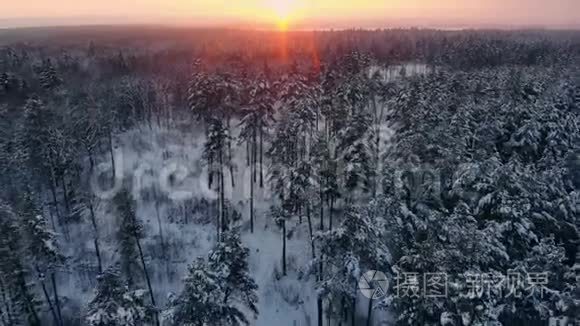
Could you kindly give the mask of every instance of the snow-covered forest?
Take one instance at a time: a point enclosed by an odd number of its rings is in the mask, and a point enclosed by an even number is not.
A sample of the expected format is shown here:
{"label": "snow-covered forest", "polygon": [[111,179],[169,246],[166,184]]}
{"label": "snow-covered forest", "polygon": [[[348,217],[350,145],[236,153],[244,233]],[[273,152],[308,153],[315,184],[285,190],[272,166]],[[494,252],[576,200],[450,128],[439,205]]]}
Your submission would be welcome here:
{"label": "snow-covered forest", "polygon": [[[285,33],[157,28],[86,28],[78,29],[17,30],[0,33],[0,326],[30,325],[145,326],[271,326],[480,325],[533,326],[580,317],[580,33],[536,31],[359,30]],[[381,271],[390,282],[384,294],[370,299],[361,293],[359,280],[367,271]],[[423,281],[427,275],[445,275],[445,293],[426,294]]]}

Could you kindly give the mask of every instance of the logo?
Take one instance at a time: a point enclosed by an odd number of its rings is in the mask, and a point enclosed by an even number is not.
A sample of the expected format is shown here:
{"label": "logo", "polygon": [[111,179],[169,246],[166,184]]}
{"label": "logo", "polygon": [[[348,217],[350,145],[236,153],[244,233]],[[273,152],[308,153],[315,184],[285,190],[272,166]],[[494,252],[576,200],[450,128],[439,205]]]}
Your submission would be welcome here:
{"label": "logo", "polygon": [[359,289],[363,296],[369,299],[375,300],[380,299],[386,296],[389,285],[389,282],[385,274],[379,271],[371,270],[363,274],[360,279],[358,285]]}

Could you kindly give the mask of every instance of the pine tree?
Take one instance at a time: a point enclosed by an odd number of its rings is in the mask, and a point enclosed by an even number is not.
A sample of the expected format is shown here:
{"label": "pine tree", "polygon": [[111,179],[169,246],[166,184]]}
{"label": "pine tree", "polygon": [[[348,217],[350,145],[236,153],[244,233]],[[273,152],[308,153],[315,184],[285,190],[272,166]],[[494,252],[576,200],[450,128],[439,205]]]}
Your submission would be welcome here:
{"label": "pine tree", "polygon": [[[209,122],[209,127],[204,150],[204,157],[209,165],[210,173],[215,172],[217,173],[219,194],[218,192],[219,214],[217,222],[218,235],[219,235],[220,228],[223,233],[228,227],[227,222],[228,216],[225,199],[225,177],[224,168],[231,164],[230,158],[227,151],[231,139],[228,130],[220,119],[216,118],[212,118]],[[212,164],[217,161],[217,167]]]}
{"label": "pine tree", "polygon": [[216,274],[212,271],[204,260],[200,258],[189,267],[188,273],[184,281],[184,288],[179,296],[173,301],[168,314],[173,325],[188,325],[195,326],[218,325],[217,321],[224,313],[222,305],[223,295],[220,291],[219,284],[219,279]]}
{"label": "pine tree", "polygon": [[[120,242],[123,268],[129,283],[130,289],[133,285],[134,278],[133,268],[136,264],[135,260],[138,256],[143,273],[147,286],[152,306],[156,308],[156,303],[148,268],[146,264],[141,242],[144,236],[143,227],[141,223],[137,218],[136,211],[136,204],[131,194],[125,188],[115,196],[114,200],[119,214],[121,223],[118,234],[118,238]],[[156,324],[159,325],[157,313],[154,318]]]}
{"label": "pine tree", "polygon": [[[208,261],[208,265],[211,270],[215,271],[220,281],[220,287],[224,294],[224,303],[231,305],[241,305],[247,308],[256,315],[258,314],[257,305],[258,298],[256,293],[258,286],[252,278],[250,274],[248,262],[249,254],[249,249],[244,247],[241,241],[240,235],[238,229],[223,233],[221,240],[212,251],[209,255]],[[234,319],[228,323],[235,324]]]}
{"label": "pine tree", "polygon": [[[379,221],[372,216],[372,209],[366,208],[350,207],[345,214],[343,222],[338,228],[325,232],[317,233],[316,239],[319,255],[312,262],[311,266],[320,266],[318,273],[319,282],[317,286],[322,297],[327,299],[330,303],[339,305],[336,310],[347,309],[350,313],[352,318],[354,318],[358,293],[358,282],[362,274],[368,270],[389,271],[393,259],[381,232],[381,225],[376,223]],[[371,320],[371,309],[367,320]],[[346,308],[349,302],[351,307]],[[369,307],[373,306],[371,300]]]}
{"label": "pine tree", "polygon": [[99,203],[98,199],[89,192],[81,192],[78,197],[78,201],[74,209],[74,214],[79,215],[81,220],[89,220],[92,227],[94,239],[93,240],[94,245],[98,271],[99,273],[103,273],[103,268],[101,252],[100,245],[100,235],[98,223],[96,213]]}
{"label": "pine tree", "polygon": [[54,123],[55,117],[53,112],[41,101],[37,99],[29,99],[24,106],[24,120],[22,126],[21,132],[19,136],[21,145],[28,156],[29,169],[38,173],[42,171],[45,155],[44,145],[48,143],[50,138],[49,131],[49,126]]}
{"label": "pine tree", "polygon": [[324,232],[324,209],[325,203],[328,208],[328,228],[333,229],[334,216],[333,215],[334,205],[341,195],[338,183],[337,168],[338,168],[336,159],[334,157],[332,145],[325,135],[319,134],[315,139],[312,148],[312,161],[314,176],[317,178],[320,214],[320,230]]}
{"label": "pine tree", "polygon": [[132,291],[125,285],[116,267],[110,267],[97,277],[97,285],[94,296],[88,305],[86,321],[89,326],[138,326],[146,324],[152,321],[153,309],[145,304],[144,295],[144,291],[140,290]]}
{"label": "pine tree", "polygon": [[25,244],[19,236],[20,232],[16,217],[11,207],[0,201],[0,256],[3,257],[0,266],[0,303],[2,303],[2,308],[0,308],[0,316],[6,325],[23,325],[40,326],[40,320],[37,311],[38,302],[34,296],[34,292],[31,286],[27,281],[30,271],[26,269],[25,262],[21,260],[25,255],[26,251]]}
{"label": "pine tree", "polygon": [[272,206],[268,214],[281,229],[282,233],[281,235],[282,243],[282,251],[281,256],[282,272],[283,276],[287,276],[287,222],[292,216],[290,212],[287,207]]}
{"label": "pine tree", "polygon": [[[33,267],[36,272],[48,305],[53,315],[55,322],[59,325],[63,325],[63,320],[60,299],[58,293],[56,278],[57,269],[65,263],[65,258],[59,251],[55,233],[50,229],[47,220],[35,206],[33,195],[29,193],[23,199],[20,210],[23,221],[22,229],[26,239],[26,248],[28,256],[31,259]],[[48,290],[46,289],[45,280],[47,276],[50,278],[54,300],[51,300]]]}
{"label": "pine tree", "polygon": [[257,314],[257,286],[254,281],[249,275],[248,264],[247,260],[249,253],[248,249],[243,247],[237,231],[229,231],[222,234],[222,239],[211,253],[207,261],[200,258],[189,267],[189,271],[185,281],[184,289],[177,299],[173,302],[170,313],[173,325],[190,325],[194,326],[217,325],[232,326],[251,325],[244,312],[240,311],[240,305]]}
{"label": "pine tree", "polygon": [[80,110],[80,109],[75,112],[74,123],[75,138],[86,152],[88,156],[90,165],[90,171],[92,172],[95,166],[95,157],[98,147],[100,139],[103,135],[103,131],[99,124],[96,117],[92,116],[97,112],[90,112],[87,110]]}
{"label": "pine tree", "polygon": [[[260,188],[264,187],[264,169],[263,160],[264,136],[268,134],[268,129],[274,121],[274,96],[272,87],[267,80],[261,78],[249,87],[247,103],[247,107],[242,109],[242,118],[240,123],[241,129],[239,139],[246,142],[247,150],[247,160],[251,170],[250,177],[250,228],[252,233],[254,230],[254,203],[255,185],[257,178],[257,173],[259,172]],[[259,163],[259,171],[258,170],[258,161]]]}
{"label": "pine tree", "polygon": [[56,69],[52,63],[50,59],[47,59],[43,64],[39,71],[39,81],[42,88],[49,90],[59,86],[62,82],[57,73]]}
{"label": "pine tree", "polygon": [[374,140],[370,131],[372,119],[365,113],[352,116],[347,126],[339,132],[337,150],[340,161],[345,166],[341,169],[345,172],[343,182],[345,188],[351,197],[353,192],[360,189],[368,193],[372,188],[374,178],[373,161],[373,152]]}

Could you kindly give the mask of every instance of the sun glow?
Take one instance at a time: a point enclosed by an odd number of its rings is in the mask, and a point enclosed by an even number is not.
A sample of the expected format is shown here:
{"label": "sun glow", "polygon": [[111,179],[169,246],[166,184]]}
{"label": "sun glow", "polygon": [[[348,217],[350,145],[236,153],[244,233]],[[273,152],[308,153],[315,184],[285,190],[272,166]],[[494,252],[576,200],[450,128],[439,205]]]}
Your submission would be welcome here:
{"label": "sun glow", "polygon": [[297,0],[266,0],[265,6],[271,13],[272,17],[276,24],[279,29],[284,31],[288,30],[289,26],[293,21],[297,19],[299,8]]}

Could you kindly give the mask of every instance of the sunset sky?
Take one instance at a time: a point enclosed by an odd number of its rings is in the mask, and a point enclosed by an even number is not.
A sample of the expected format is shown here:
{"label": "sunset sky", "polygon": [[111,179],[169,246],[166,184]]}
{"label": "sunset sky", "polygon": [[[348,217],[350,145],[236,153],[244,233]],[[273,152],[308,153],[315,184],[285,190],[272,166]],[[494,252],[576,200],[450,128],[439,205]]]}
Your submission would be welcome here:
{"label": "sunset sky", "polygon": [[0,27],[54,25],[124,23],[148,23],[206,25],[266,25],[279,26],[285,24],[295,28],[388,27],[402,25],[411,26],[458,27],[498,26],[511,27],[527,26],[562,27],[580,27],[580,0],[97,0],[2,0],[0,15]]}

